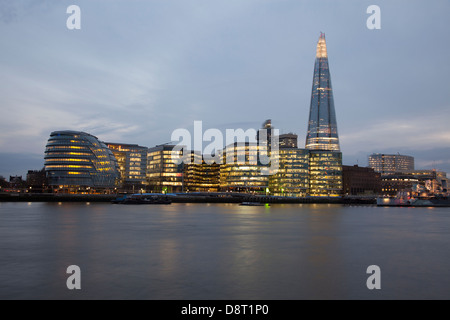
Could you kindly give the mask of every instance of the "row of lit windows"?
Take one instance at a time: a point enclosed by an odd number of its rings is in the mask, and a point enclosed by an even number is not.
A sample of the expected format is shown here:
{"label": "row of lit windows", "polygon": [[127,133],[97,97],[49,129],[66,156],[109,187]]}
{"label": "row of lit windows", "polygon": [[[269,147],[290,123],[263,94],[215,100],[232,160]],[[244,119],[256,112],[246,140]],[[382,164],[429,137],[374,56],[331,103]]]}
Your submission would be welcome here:
{"label": "row of lit windows", "polygon": [[49,165],[45,167],[47,168],[46,169],[66,168],[82,168],[93,169],[93,166],[79,165]]}
{"label": "row of lit windows", "polygon": [[310,166],[309,169],[310,172],[318,173],[328,171],[334,171],[338,173],[342,172],[341,167],[333,166],[324,166],[326,167],[318,166]]}
{"label": "row of lit windows", "polygon": [[73,152],[72,152],[49,152],[47,156],[49,157],[52,156],[92,156],[92,153]]}
{"label": "row of lit windows", "polygon": [[45,162],[90,162],[90,159],[83,159],[65,158],[53,158],[51,159],[45,159]]}
{"label": "row of lit windows", "polygon": [[263,182],[253,182],[249,183],[247,182],[233,181],[232,185],[228,184],[223,184],[223,187],[230,187],[243,186],[247,187],[256,186],[265,186],[267,185],[266,182],[262,181]]}
{"label": "row of lit windows", "polygon": [[48,142],[48,144],[60,143],[64,143],[66,144],[70,142],[71,143],[76,143],[85,144],[90,143],[84,140],[77,140],[59,139],[49,139]]}
{"label": "row of lit windows", "polygon": [[85,147],[86,146],[74,146],[70,145],[72,146],[49,146],[47,147],[47,151],[53,150],[56,149],[78,149],[86,151],[90,151],[90,149]]}

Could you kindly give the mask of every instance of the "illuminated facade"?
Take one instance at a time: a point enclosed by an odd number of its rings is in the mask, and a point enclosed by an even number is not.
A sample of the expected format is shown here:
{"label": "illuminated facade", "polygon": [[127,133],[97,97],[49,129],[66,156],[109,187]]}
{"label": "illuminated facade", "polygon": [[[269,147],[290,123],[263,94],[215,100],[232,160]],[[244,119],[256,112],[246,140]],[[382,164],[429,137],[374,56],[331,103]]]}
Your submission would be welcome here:
{"label": "illuminated facade", "polygon": [[247,142],[243,143],[235,143],[227,146],[223,151],[223,162],[220,166],[220,187],[222,191],[243,192],[248,192],[265,193],[268,187],[268,176],[261,174],[261,169],[262,170],[268,167],[260,163],[259,159],[259,155],[267,155],[267,150],[265,147],[260,150],[260,146],[256,143]]}
{"label": "illuminated facade", "polygon": [[334,151],[322,151],[310,150],[309,157],[309,196],[328,197],[335,197],[341,195],[343,186],[342,183],[342,153]]}
{"label": "illuminated facade", "polygon": [[116,159],[111,151],[104,143],[100,141],[94,136],[83,132],[69,131],[57,131],[51,133],[46,146],[45,155],[45,170],[49,186],[58,187],[63,192],[95,192],[91,189],[105,189],[117,187],[120,176]]}
{"label": "illuminated facade", "polygon": [[183,188],[185,192],[217,192],[219,189],[220,165],[216,163],[208,164],[203,160],[202,155],[198,152],[191,152],[191,159],[190,163],[184,164],[183,175],[183,180],[184,188]]}
{"label": "illuminated facade", "polygon": [[309,189],[308,193],[310,196],[331,197],[340,196],[342,192],[342,156],[340,149],[334,103],[325,37],[325,33],[321,33],[317,45],[309,115],[308,128],[305,147],[309,150]]}
{"label": "illuminated facade", "polygon": [[[176,145],[160,145],[149,149],[148,148],[147,163],[147,184],[148,182],[147,190],[154,192],[162,192],[164,193],[183,192],[183,164],[175,164],[172,160],[172,152],[175,146]],[[182,150],[177,152],[178,156],[183,157]]]}
{"label": "illuminated facade", "polygon": [[133,144],[105,143],[113,153],[117,161],[121,175],[121,186],[126,189],[138,189],[143,187],[146,183],[147,157],[148,148]]}
{"label": "illuminated facade", "polygon": [[392,175],[388,175],[382,176],[382,194],[388,196],[395,196],[398,192],[403,191],[410,191],[415,185],[419,185],[420,183],[419,179],[410,174],[396,174]]}
{"label": "illuminated facade", "polygon": [[332,87],[328,61],[327,51],[325,38],[325,34],[321,32],[317,47],[310,106],[310,110],[306,143],[306,149],[313,150],[339,151],[340,149],[337,127]]}
{"label": "illuminated facade", "polygon": [[278,171],[269,177],[269,186],[270,194],[275,196],[298,197],[302,197],[307,196],[309,185],[309,154],[308,150],[295,148],[280,148],[278,155],[274,161],[278,161]]}
{"label": "illuminated facade", "polygon": [[404,173],[414,171],[414,157],[405,155],[395,154],[371,154],[368,159],[369,167],[373,168],[375,171],[381,173],[382,176],[387,175],[392,175],[398,173]]}

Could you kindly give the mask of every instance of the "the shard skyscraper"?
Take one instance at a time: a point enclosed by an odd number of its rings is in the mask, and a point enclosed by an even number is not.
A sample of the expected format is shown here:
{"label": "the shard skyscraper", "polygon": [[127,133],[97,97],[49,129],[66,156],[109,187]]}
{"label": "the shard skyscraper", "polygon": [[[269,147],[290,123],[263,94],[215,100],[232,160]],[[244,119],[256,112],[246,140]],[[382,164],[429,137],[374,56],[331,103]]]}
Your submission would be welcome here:
{"label": "the shard skyscraper", "polygon": [[308,127],[306,142],[306,149],[315,150],[340,151],[340,147],[339,142],[332,89],[325,38],[325,34],[321,33],[318,41],[317,48],[312,89]]}

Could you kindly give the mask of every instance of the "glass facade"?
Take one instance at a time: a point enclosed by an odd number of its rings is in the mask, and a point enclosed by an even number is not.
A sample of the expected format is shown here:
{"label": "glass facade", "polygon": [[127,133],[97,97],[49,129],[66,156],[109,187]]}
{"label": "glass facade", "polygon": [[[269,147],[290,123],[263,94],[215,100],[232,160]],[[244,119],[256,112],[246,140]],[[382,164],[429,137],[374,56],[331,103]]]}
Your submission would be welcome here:
{"label": "glass facade", "polygon": [[381,173],[381,175],[390,175],[398,173],[403,173],[410,172],[414,170],[414,157],[405,155],[395,154],[371,154],[368,159],[369,165],[372,168],[377,172]]}
{"label": "glass facade", "polygon": [[118,163],[121,175],[121,185],[125,188],[138,186],[139,187],[143,186],[146,182],[147,158],[148,148],[142,146],[131,144],[105,143],[113,153]]}
{"label": "glass facade", "polygon": [[45,155],[45,169],[48,180],[49,186],[59,186],[63,189],[82,188],[112,188],[116,187],[120,176],[116,159],[113,154],[104,143],[100,141],[94,136],[83,132],[69,131],[57,131],[52,132],[46,146]]}
{"label": "glass facade", "polygon": [[318,196],[333,197],[341,195],[343,186],[342,183],[342,153],[334,151],[320,151],[310,150],[309,163],[309,196]]}
{"label": "glass facade", "polygon": [[246,143],[235,143],[227,146],[223,152],[223,163],[220,167],[220,186],[222,191],[247,192],[253,192],[264,193],[268,187],[268,176],[261,174],[262,169],[267,168],[267,165],[262,165],[259,161],[259,155],[267,155],[267,147],[261,147],[256,143],[244,142]]}
{"label": "glass facade", "polygon": [[269,179],[269,186],[270,194],[275,196],[298,197],[302,197],[307,196],[309,185],[309,150],[293,148],[280,148],[278,155],[275,159],[278,163],[278,169],[277,173],[270,176]]}
{"label": "glass facade", "polygon": [[217,192],[219,188],[220,164],[215,163],[211,164],[206,164],[200,152],[191,152],[191,159],[190,163],[184,164],[184,168],[183,172],[184,176],[184,191],[189,192]]}
{"label": "glass facade", "polygon": [[[179,192],[183,192],[183,176],[182,172],[183,168],[183,164],[177,165],[172,160],[172,152],[175,146],[176,145],[160,145],[149,149],[148,148],[147,165],[147,182],[148,184],[147,189],[153,192],[161,192],[166,193]],[[179,151],[179,156],[182,157],[182,150]]]}
{"label": "glass facade", "polygon": [[315,150],[322,150],[339,151],[340,149],[335,111],[332,86],[331,82],[325,38],[325,34],[321,33],[317,46],[317,50],[314,71],[310,108],[307,137],[306,142],[306,149]]}

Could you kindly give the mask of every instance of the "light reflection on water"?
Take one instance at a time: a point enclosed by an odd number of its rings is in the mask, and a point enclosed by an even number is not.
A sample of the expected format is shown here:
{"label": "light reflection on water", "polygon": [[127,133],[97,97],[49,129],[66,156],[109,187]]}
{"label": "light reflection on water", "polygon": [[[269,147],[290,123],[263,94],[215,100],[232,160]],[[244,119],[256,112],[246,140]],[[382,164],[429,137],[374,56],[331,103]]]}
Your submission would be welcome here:
{"label": "light reflection on water", "polygon": [[[240,206],[236,204],[183,204],[140,206],[130,206],[89,203],[0,203],[0,299],[270,299],[450,299],[450,282],[446,274],[450,266],[449,244],[450,208],[382,208],[371,206],[352,206],[313,204],[272,205],[268,207]],[[81,267],[82,288],[79,292],[66,289],[66,267],[74,264]],[[382,289],[377,291],[368,290],[366,268],[373,264],[379,265],[382,273]]]}

